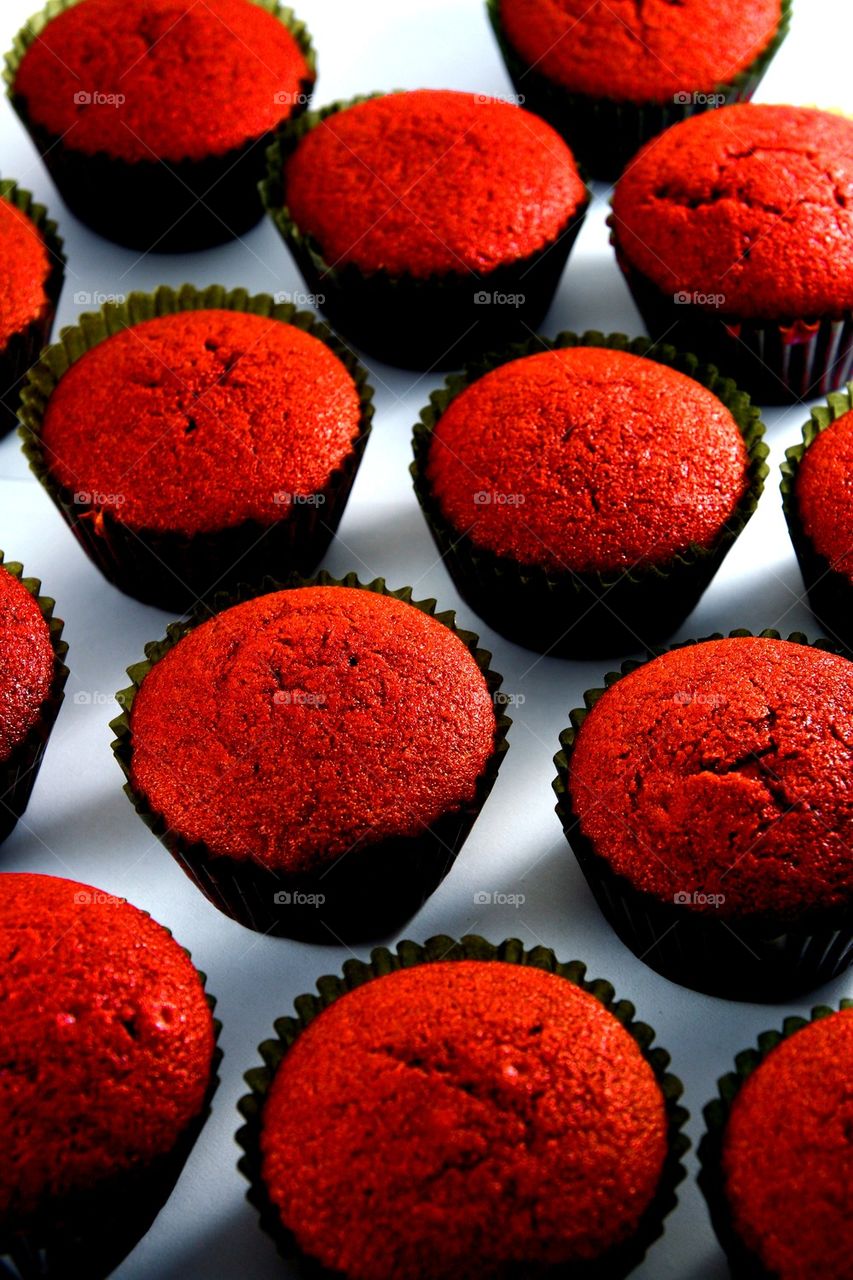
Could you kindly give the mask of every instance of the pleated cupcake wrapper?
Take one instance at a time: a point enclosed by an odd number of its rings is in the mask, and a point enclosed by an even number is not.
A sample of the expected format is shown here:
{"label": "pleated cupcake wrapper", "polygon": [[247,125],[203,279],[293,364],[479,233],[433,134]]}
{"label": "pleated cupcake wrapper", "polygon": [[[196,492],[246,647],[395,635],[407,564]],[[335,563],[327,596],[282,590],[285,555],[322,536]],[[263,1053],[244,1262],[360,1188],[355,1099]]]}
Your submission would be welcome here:
{"label": "pleated cupcake wrapper", "polygon": [[[822,1004],[813,1008],[810,1017],[790,1016],[785,1018],[781,1030],[765,1031],[757,1037],[757,1049],[746,1049],[735,1057],[735,1069],[718,1080],[718,1095],[706,1105],[703,1112],[707,1128],[697,1148],[700,1168],[697,1180],[707,1203],[714,1230],[727,1256],[731,1273],[735,1280],[775,1280],[775,1273],[771,1274],[735,1232],[726,1195],[722,1164],[724,1136],[734,1102],[745,1082],[779,1044],[797,1034],[810,1024],[831,1016],[838,1011]],[[853,1009],[853,1000],[843,998],[839,1003],[839,1010]]]}
{"label": "pleated cupcake wrapper", "polygon": [[[635,1007],[627,1000],[617,1000],[612,985],[604,980],[588,980],[582,961],[559,962],[553,951],[540,945],[528,950],[515,938],[496,946],[477,935],[467,935],[458,941],[446,936],[435,936],[422,945],[409,941],[398,942],[395,952],[382,947],[372,951],[369,963],[352,958],[344,963],[342,976],[325,975],[316,982],[319,995],[305,994],[295,1000],[296,1017],[281,1017],[274,1023],[275,1037],[258,1046],[263,1063],[244,1074],[251,1091],[239,1100],[238,1108],[246,1122],[236,1134],[244,1153],[237,1165],[250,1184],[247,1197],[260,1214],[260,1225],[273,1239],[283,1258],[296,1263],[300,1275],[337,1280],[338,1276],[302,1254],[268,1195],[263,1181],[260,1145],[263,1106],[277,1069],[297,1037],[328,1006],[354,989],[399,970],[436,962],[471,960],[505,963],[536,968],[557,975],[594,996],[629,1032],[652,1069],[665,1101],[668,1126],[668,1151],[658,1188],[633,1237],[594,1263],[571,1266],[571,1275],[584,1280],[619,1280],[635,1268],[663,1231],[664,1220],[677,1203],[676,1188],[686,1174],[681,1160],[691,1143],[682,1131],[689,1114],[678,1102],[683,1090],[681,1082],[667,1071],[671,1056],[661,1047],[652,1047],[656,1032],[646,1024],[635,1020]],[[555,1268],[553,1273],[563,1275],[566,1268]],[[520,1266],[518,1276],[529,1273]]]}
{"label": "pleated cupcake wrapper", "polygon": [[[711,917],[674,901],[667,901],[635,888],[628,878],[614,871],[583,832],[569,792],[568,777],[577,734],[590,710],[611,686],[646,663],[630,659],[618,671],[605,674],[603,687],[584,692],[584,707],[570,711],[571,726],[560,735],[561,751],[553,758],[558,771],[553,787],[557,797],[556,809],[568,841],[603,915],[623,942],[636,956],[656,971],[676,983],[725,998],[760,1001],[782,999],[816,987],[843,972],[853,960],[853,913],[849,910],[807,912],[795,923],[764,917]],[[812,642],[799,632],[783,637],[792,642],[836,653],[840,648],[824,638]],[[725,637],[719,634],[652,651],[647,662],[663,653]],[[759,633],[762,638],[783,639],[779,632],[769,628]],[[729,637],[746,637],[754,634],[744,628],[729,632]]]}
{"label": "pleated cupcake wrapper", "polygon": [[[211,1111],[212,1100],[219,1085],[219,1069],[223,1055],[218,1043],[222,1025],[214,1016],[213,1022],[215,1042],[209,1084],[200,1112],[183,1131],[173,1149],[142,1168],[130,1170],[102,1181],[91,1189],[62,1201],[59,1205],[49,1203],[34,1221],[11,1234],[0,1231],[0,1272],[10,1280],[67,1280],[73,1276],[85,1276],[87,1280],[105,1280],[143,1237],[170,1196]],[[215,1011],[216,1000],[206,989],[207,976],[196,968],[211,1013]]]}
{"label": "pleated cupcake wrapper", "polygon": [[44,345],[49,341],[63,284],[66,259],[63,250],[63,243],[58,234],[57,225],[49,216],[45,206],[36,202],[30,192],[20,187],[12,179],[0,179],[0,196],[13,205],[27,217],[40,234],[50,259],[50,270],[44,285],[45,303],[41,314],[24,329],[12,336],[0,353],[0,438],[15,427],[20,393],[23,380]]}
{"label": "pleated cupcake wrapper", "polygon": [[[177,290],[162,285],[153,293],[132,292],[124,301],[107,303],[99,312],[80,315],[77,325],[63,329],[58,342],[45,350],[31,371],[22,395],[21,430],[24,452],[31,466],[86,553],[109,581],[137,599],[180,613],[190,609],[213,590],[226,588],[244,580],[257,580],[265,574],[312,571],[325,553],[343,514],[371,430],[373,388],[368,384],[366,370],[314,315],[289,304],[276,304],[272,296],[212,285],[202,290],[184,284]],[[106,338],[151,318],[208,308],[224,309],[273,318],[290,324],[318,338],[341,360],[356,384],[360,402],[359,435],[344,463],[332,472],[325,487],[307,501],[283,507],[284,517],[265,526],[251,520],[219,531],[192,535],[132,528],[121,521],[121,508],[95,504],[92,493],[73,493],[54,478],[41,436],[45,411],[55,387],[73,363]]]}
{"label": "pleated cupcake wrapper", "polygon": [[[492,789],[508,746],[507,734],[511,721],[503,712],[499,691],[503,678],[491,669],[491,654],[478,647],[478,636],[457,627],[453,611],[437,612],[435,600],[413,601],[411,588],[390,591],[381,578],[364,585],[353,572],[338,580],[324,571],[312,579],[293,578],[282,584],[267,578],[260,586],[240,586],[234,593],[217,595],[208,607],[197,608],[187,620],[169,625],[165,639],[146,645],[146,660],[127,669],[133,684],[116,695],[123,713],[110,724],[116,735],[112,748],[127,779],[125,792],[141,817],[207,898],[225,914],[259,932],[322,942],[379,938],[412,916],[446,876]],[[475,798],[441,817],[419,834],[364,843],[312,875],[272,871],[252,861],[212,854],[204,844],[191,844],[167,826],[163,816],[153,811],[131,781],[132,745],[130,714],[135,694],[152,667],[194,628],[230,606],[270,592],[304,586],[335,586],[365,590],[405,602],[444,625],[463,641],[484,677],[495,704],[496,728],[494,749],[477,784]]]}
{"label": "pleated cupcake wrapper", "polygon": [[424,278],[389,274],[385,269],[365,274],[354,264],[330,265],[324,258],[319,244],[296,224],[286,204],[284,176],[287,159],[308,132],[342,110],[385,95],[376,93],[338,102],[283,123],[267,152],[268,173],[260,188],[264,206],[295,261],[308,288],[337,331],[374,356],[395,365],[420,370],[458,367],[470,356],[525,336],[543,320],[589,206],[589,194],[572,214],[557,239],[526,258],[483,273],[476,272],[436,274]]}
{"label": "pleated cupcake wrapper", "polygon": [[730,80],[717,84],[709,93],[678,93],[665,103],[632,103],[571,92],[530,66],[513,46],[502,26],[500,14],[501,0],[487,0],[488,15],[505,64],[519,99],[526,107],[545,119],[562,134],[588,172],[602,180],[614,181],[643,144],[672,125],[720,105],[728,105],[750,100],[789,31],[793,0],[782,0],[782,14],[776,34],[766,48],[749,66]]}
{"label": "pleated cupcake wrapper", "polygon": [[609,223],[618,263],[650,334],[664,333],[679,345],[687,346],[731,376],[762,404],[787,404],[823,395],[844,384],[853,374],[853,311],[837,316],[795,318],[786,320],[742,319],[715,313],[693,302],[676,302],[677,295],[664,294],[654,283],[635,268],[620,249],[612,214]]}
{"label": "pleated cupcake wrapper", "polygon": [[[448,377],[443,388],[433,393],[414,430],[412,474],[416,493],[436,545],[458,591],[479,616],[501,634],[532,649],[550,654],[580,656],[624,652],[673,633],[691,612],[755,510],[768,472],[763,424],[758,410],[744,393],[712,367],[700,365],[695,356],[620,334],[586,333],[580,336],[565,331],[552,340],[536,337],[470,364],[462,374]],[[435,426],[451,402],[471,384],[496,367],[528,355],[581,346],[594,346],[647,357],[692,377],[715,394],[733,415],[743,436],[749,455],[748,490],[715,543],[709,549],[694,545],[665,565],[599,574],[559,572],[519,564],[482,548],[448,522],[427,479],[427,463]]]}
{"label": "pleated cupcake wrapper", "polygon": [[[89,153],[75,149],[32,119],[23,97],[15,92],[15,81],[24,55],[51,20],[81,0],[50,0],[46,7],[32,17],[15,37],[3,71],[8,97],[67,205],[84,224],[116,243],[145,251],[174,252],[192,251],[221,243],[250,230],[264,213],[257,196],[257,185],[263,175],[265,150],[273,135],[272,130],[224,153],[196,159],[127,161],[102,151]],[[251,0],[278,19],[296,40],[312,75],[301,81],[291,115],[300,115],[307,107],[314,85],[316,59],[307,27],[279,0]]]}
{"label": "pleated cupcake wrapper", "polygon": [[40,594],[41,583],[39,579],[24,576],[23,566],[17,562],[4,562],[4,554],[0,550],[0,564],[6,571],[19,580],[36,602],[47,625],[54,656],[54,670],[50,688],[40,709],[38,718],[23,740],[0,765],[0,843],[7,838],[26,809],[48,740],[64,697],[64,689],[69,672],[64,660],[68,651],[68,645],[62,638],[63,622],[53,615],[55,600]]}
{"label": "pleated cupcake wrapper", "polygon": [[809,421],[803,427],[803,443],[789,448],[781,468],[782,475],[781,488],[783,507],[792,543],[797,556],[812,611],[828,634],[849,651],[853,648],[853,581],[834,568],[828,559],[819,553],[806,533],[801,520],[796,495],[797,478],[800,464],[805,453],[823,431],[839,418],[853,409],[853,384],[849,384],[844,390],[828,395],[826,405],[813,408]]}

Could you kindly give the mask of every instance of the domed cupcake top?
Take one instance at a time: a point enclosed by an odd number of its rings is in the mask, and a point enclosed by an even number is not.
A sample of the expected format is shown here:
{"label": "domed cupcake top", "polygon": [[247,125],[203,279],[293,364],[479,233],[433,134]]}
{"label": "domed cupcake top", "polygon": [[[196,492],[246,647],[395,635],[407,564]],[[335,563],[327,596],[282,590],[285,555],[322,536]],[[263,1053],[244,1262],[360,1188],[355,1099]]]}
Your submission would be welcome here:
{"label": "domed cupcake top", "polygon": [[633,1234],[659,1183],[667,1148],[665,1104],[652,1070],[622,1024],[593,997],[561,977],[533,968],[483,961],[449,961],[415,966],[362,985],[328,1006],[298,1037],[276,1071],[262,1116],[262,1174],[270,1196],[302,1251],[354,1280],[384,1280],[403,1275],[414,1280],[456,1280],[507,1275],[510,1264],[558,1264],[595,1258]]}
{"label": "domed cupcake top", "polygon": [[647,145],[617,184],[613,202],[614,236],[625,259],[668,296],[680,295],[723,314],[781,320],[841,314],[853,305],[853,121],[838,115],[800,107],[742,104],[695,116],[677,125]]}
{"label": "domed cupcake top", "polygon": [[678,91],[709,91],[733,78],[756,60],[777,33],[781,17],[781,0],[682,0],[607,0],[499,0],[500,23],[512,46],[533,69],[570,91],[594,97],[638,103],[649,102],[671,103]]}
{"label": "domed cupcake top", "polygon": [[47,304],[45,286],[51,271],[51,264],[48,249],[38,230],[26,215],[5,198],[0,198],[0,262],[3,274],[3,288],[0,292],[0,347],[4,347],[13,335],[25,331],[30,324],[39,320]]}
{"label": "domed cupcake top", "polygon": [[528,565],[539,565],[553,571],[596,572],[665,563],[694,543],[707,547],[718,537],[747,489],[748,451],[734,418],[718,398],[694,380],[652,360],[616,350],[580,347],[538,353],[499,366],[463,390],[440,416],[430,446],[426,476],[445,517],[479,547]]}
{"label": "domed cupcake top", "polygon": [[804,645],[769,638],[743,637],[709,641],[666,652],[613,684],[594,705],[578,732],[568,768],[569,793],[584,835],[612,869],[661,901],[688,903],[693,910],[722,917],[764,915],[777,919],[850,905],[853,887],[853,664],[845,658]]}
{"label": "domed cupcake top", "polygon": [[722,1159],[726,1196],[736,1234],[759,1260],[768,1274],[786,1280],[812,1276],[843,1276],[849,1273],[851,1252],[851,1131],[853,1116],[853,1010],[847,1009],[814,1021],[778,1044],[743,1084],[733,1102],[723,1139]]}
{"label": "domed cupcake top", "polygon": [[171,1151],[180,1135],[200,1112],[209,1086],[214,1042],[213,1022],[200,980],[186,953],[161,926],[123,900],[66,879],[26,873],[0,875],[0,1056],[0,1106],[4,1119],[4,1138],[0,1155],[0,1222],[18,1223],[37,1212],[44,1202],[90,1189],[101,1180],[144,1165]]}
{"label": "domed cupcake top", "polygon": [[49,693],[55,669],[55,657],[50,638],[50,631],[37,602],[24,585],[6,569],[0,566],[0,762],[7,760],[13,751],[27,736],[38,720],[41,708]]}
{"label": "domed cupcake top", "polygon": [[445,625],[405,602],[364,589],[341,587],[306,587],[267,594],[228,609],[191,632],[150,669],[131,708],[132,784],[183,839],[206,844],[209,852],[292,872],[315,871],[347,851],[390,837],[418,834],[445,813],[475,799],[477,783],[494,748],[496,718],[486,680],[463,641]]}
{"label": "domed cupcake top", "polygon": [[89,154],[101,152],[128,162],[193,159],[223,154],[265,134],[291,113],[304,83],[314,78],[294,36],[278,18],[251,0],[124,0],[82,0],[51,18],[22,57],[12,91],[23,99],[31,122],[63,140],[63,146]]}
{"label": "domed cupcake top", "polygon": [[797,509],[805,532],[819,554],[829,561],[835,570],[853,579],[853,412],[847,412],[817,436],[804,453],[797,472],[795,489]]}
{"label": "domed cupcake top", "polygon": [[300,498],[322,489],[350,453],[360,428],[360,401],[355,381],[340,360],[323,342],[293,325],[253,314],[215,309],[168,314],[127,328],[91,348],[61,377],[46,406],[41,438],[52,476],[73,493],[80,493],[131,527],[191,533],[217,530],[252,519],[264,525],[286,517]]}
{"label": "domed cupcake top", "polygon": [[285,166],[285,202],[298,228],[315,239],[330,266],[353,264],[367,274],[379,270],[422,278],[435,274],[483,273],[530,256],[557,240],[588,196],[568,147],[546,122],[507,103],[459,92],[420,90],[376,97],[331,114],[302,137]]}

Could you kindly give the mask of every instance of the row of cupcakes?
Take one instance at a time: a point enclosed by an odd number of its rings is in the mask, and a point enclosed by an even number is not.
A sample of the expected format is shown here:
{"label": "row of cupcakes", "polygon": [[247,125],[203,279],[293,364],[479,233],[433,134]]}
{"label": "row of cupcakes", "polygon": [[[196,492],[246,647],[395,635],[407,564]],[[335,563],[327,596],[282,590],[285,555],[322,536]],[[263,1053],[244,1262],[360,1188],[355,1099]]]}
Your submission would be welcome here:
{"label": "row of cupcakes", "polygon": [[[469,936],[375,950],[368,962],[353,959],[295,1001],[295,1016],[282,1016],[246,1077],[250,1092],[240,1100],[240,1168],[250,1184],[248,1196],[282,1255],[313,1274],[352,1280],[441,1280],[572,1273],[617,1280],[631,1272],[662,1232],[685,1174],[682,1088],[653,1032],[605,980],[590,980],[581,961],[560,962],[550,950]],[[73,881],[28,873],[6,873],[0,908],[0,1025],[7,1124],[0,1164],[0,1256],[22,1280],[80,1273],[101,1280],[117,1266],[164,1205],[209,1112],[218,1077],[218,1032],[204,978],[167,930],[121,898]],[[815,1008],[810,1019],[791,1018],[738,1057],[706,1112],[699,1181],[734,1276],[789,1280],[808,1275],[842,1276],[849,1257],[849,1215],[845,1207],[849,1079],[853,1064],[853,1002]]]}
{"label": "row of cupcakes", "polygon": [[[203,894],[224,913],[258,932],[313,941],[375,939],[403,926],[448,874],[493,787],[508,746],[508,702],[487,652],[432,601],[412,601],[412,592],[322,574],[316,579],[242,587],[200,606],[128,669],[132,684],[120,693],[113,746],[131,803]],[[557,809],[570,845],[606,919],[639,959],[678,983],[734,999],[775,999],[813,988],[845,971],[853,958],[853,865],[849,795],[853,733],[853,661],[828,641],[740,631],[659,650],[608,675],[572,714],[557,759]],[[26,803],[67,675],[59,625],[34,585],[0,569],[4,693],[2,803],[7,833]]]}

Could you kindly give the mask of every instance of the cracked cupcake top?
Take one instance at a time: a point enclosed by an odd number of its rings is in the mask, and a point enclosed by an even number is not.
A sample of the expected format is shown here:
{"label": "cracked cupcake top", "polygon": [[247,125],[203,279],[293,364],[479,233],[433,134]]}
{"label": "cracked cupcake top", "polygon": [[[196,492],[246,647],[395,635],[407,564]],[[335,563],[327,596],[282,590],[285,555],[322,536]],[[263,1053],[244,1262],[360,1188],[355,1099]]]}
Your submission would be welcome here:
{"label": "cracked cupcake top", "polygon": [[716,541],[747,489],[748,450],[734,418],[718,398],[694,379],[649,359],[615,350],[582,346],[543,352],[505,363],[473,383],[454,399],[438,421],[430,445],[426,476],[445,517],[480,548],[553,571],[596,572],[667,563],[692,544],[707,546]]}
{"label": "cracked cupcake top", "polygon": [[569,149],[556,132],[540,118],[508,103],[462,92],[421,90],[383,95],[331,114],[304,135],[285,164],[285,202],[298,228],[313,237],[330,266],[353,264],[363,271],[427,277],[432,274],[484,273],[506,263],[524,259],[556,240],[588,196]]}
{"label": "cracked cupcake top", "polygon": [[260,5],[246,0],[81,0],[50,20],[22,57],[12,91],[23,99],[30,120],[62,139],[62,146],[89,154],[101,152],[128,162],[193,159],[222,154],[268,133],[290,115],[305,80],[314,80],[299,46],[285,25]]}
{"label": "cracked cupcake top", "polygon": [[298,498],[322,490],[350,453],[359,431],[361,409],[357,387],[345,366],[323,342],[297,327],[253,314],[224,310],[198,310],[168,315],[130,326],[93,347],[71,366],[53,390],[45,411],[41,439],[51,473],[68,491],[85,493],[97,511],[105,508],[129,527],[191,534],[219,530],[251,519],[265,525],[289,516]]}
{"label": "cracked cupcake top", "polygon": [[804,645],[766,638],[741,637],[704,642],[664,653],[613,684],[594,705],[579,730],[569,763],[568,784],[573,809],[592,848],[635,887],[666,901],[688,903],[693,910],[733,917],[767,914],[776,918],[796,917],[806,911],[850,907],[853,896],[853,664],[845,658]]}
{"label": "cracked cupcake top", "polygon": [[843,415],[822,432],[804,452],[797,472],[795,489],[797,508],[804,531],[819,554],[829,561],[834,569],[853,580],[853,411]]}
{"label": "cracked cupcake top", "polygon": [[781,19],[781,0],[624,0],[509,0],[500,0],[500,23],[509,41],[529,66],[573,93],[630,102],[670,102],[677,91],[706,91],[728,82],[754,62],[774,38]]}
{"label": "cracked cupcake top", "polygon": [[317,870],[352,848],[392,837],[418,834],[444,814],[474,800],[478,781],[494,748],[496,717],[485,678],[462,640],[442,623],[401,601],[362,588],[306,587],[264,595],[230,608],[193,630],[153,666],[136,695],[131,712],[131,783],[185,840],[204,843],[212,855],[251,860],[292,873]]}
{"label": "cracked cupcake top", "polygon": [[51,263],[48,249],[38,229],[25,214],[5,198],[0,198],[0,261],[3,273],[3,287],[0,293],[0,348],[5,347],[13,335],[26,331],[29,325],[40,319],[48,302],[45,287],[51,271]]}
{"label": "cracked cupcake top", "polygon": [[630,264],[668,296],[681,293],[730,317],[790,320],[840,314],[853,306],[853,121],[838,115],[800,107],[742,104],[695,116],[677,125],[647,145],[618,182],[613,199],[613,227],[616,246]]}
{"label": "cracked cupcake top", "polygon": [[17,578],[0,565],[0,762],[6,761],[13,751],[27,736],[38,720],[41,708],[49,694],[55,668],[55,656],[51,642],[49,627],[42,614],[37,601]]}
{"label": "cracked cupcake top", "polygon": [[276,1071],[262,1116],[263,1182],[300,1249],[350,1280],[471,1280],[508,1275],[510,1266],[567,1264],[598,1257],[633,1234],[659,1183],[667,1148],[665,1102],[653,1073],[627,1029],[597,1000],[562,977],[533,968],[481,960],[427,963],[371,981],[330,1004],[298,1037]]}
{"label": "cracked cupcake top", "polygon": [[812,1022],[778,1044],[746,1080],[734,1100],[724,1135],[722,1162],[727,1200],[737,1235],[759,1259],[767,1274],[782,1280],[802,1280],[814,1276],[847,1276],[850,1270],[853,1212],[849,1199],[853,1179],[853,1009],[846,1009]]}
{"label": "cracked cupcake top", "polygon": [[160,925],[122,899],[66,879],[26,872],[0,875],[0,1111],[3,1117],[3,1142],[0,1148],[0,1224],[16,1226],[51,1201],[96,1187],[99,1181],[146,1165],[171,1151],[188,1125],[200,1113],[209,1086],[214,1046],[213,1020],[200,979],[187,954]]}

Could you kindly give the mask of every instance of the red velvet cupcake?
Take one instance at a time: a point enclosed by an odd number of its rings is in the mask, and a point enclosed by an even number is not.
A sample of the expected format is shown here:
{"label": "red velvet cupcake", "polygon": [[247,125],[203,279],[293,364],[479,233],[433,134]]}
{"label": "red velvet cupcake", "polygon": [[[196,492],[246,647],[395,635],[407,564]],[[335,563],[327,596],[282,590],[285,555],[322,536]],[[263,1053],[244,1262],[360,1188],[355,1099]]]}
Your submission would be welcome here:
{"label": "red velvet cupcake", "polygon": [[544,947],[527,954],[512,940],[498,948],[471,936],[459,944],[446,937],[374,953],[370,965],[349,961],[344,980],[327,977],[318,982],[324,1000],[304,995],[297,1002],[300,1018],[277,1021],[278,1040],[260,1046],[267,1067],[247,1074],[254,1092],[240,1103],[249,1124],[237,1135],[247,1153],[240,1165],[252,1184],[250,1196],[281,1251],[348,1280],[463,1280],[574,1271],[620,1279],[634,1267],[660,1232],[681,1172],[677,1159],[687,1142],[677,1133],[685,1114],[675,1104],[681,1085],[665,1072],[668,1054],[647,1050],[654,1033],[632,1022],[633,1006],[614,1002],[609,984],[585,982],[583,964],[560,965]]}
{"label": "red velvet cupcake", "polygon": [[802,1280],[811,1276],[847,1277],[853,1252],[853,1210],[850,1203],[851,1080],[853,1076],[853,1001],[843,1000],[838,1012],[824,1006],[813,1009],[811,1021],[796,1017],[786,1019],[782,1033],[768,1031],[758,1038],[759,1048],[737,1055],[736,1070],[720,1080],[720,1097],[705,1108],[708,1130],[699,1149],[702,1168],[699,1180],[709,1206],[715,1230],[729,1258],[732,1275],[745,1280]]}
{"label": "red velvet cupcake", "polygon": [[572,712],[573,728],[562,735],[556,787],[566,834],[605,915],[627,945],[656,970],[678,982],[735,998],[773,998],[817,985],[845,969],[853,956],[853,811],[849,802],[853,780],[849,744],[853,739],[853,662],[794,635],[788,643],[769,631],[756,638],[741,632],[673,648],[642,664],[630,663],[585,697],[588,710]]}
{"label": "red velvet cupcake", "polygon": [[23,577],[22,565],[14,563],[3,564],[3,555],[0,551],[0,842],[9,835],[26,809],[49,736],[63,699],[63,691],[68,673],[64,660],[68,647],[61,638],[64,623],[53,617],[54,600],[39,594],[41,583],[36,579]]}
{"label": "red velvet cupcake", "polygon": [[155,295],[132,294],[124,305],[110,304],[78,329],[63,330],[62,342],[43,353],[24,394],[25,449],[32,466],[86,552],[110,581],[135,597],[182,613],[213,590],[275,572],[312,571],[325,552],[343,513],[369,431],[372,393],[361,365],[325,328],[291,306],[213,286],[200,293],[186,285],[178,293],[163,287]]}
{"label": "red velvet cupcake", "polygon": [[850,477],[853,472],[853,396],[849,389],[830,395],[826,405],[815,408],[803,429],[803,444],[787,449],[782,481],[783,504],[790,533],[813,611],[827,634],[850,649],[853,645],[853,494]]}
{"label": "red velvet cupcake", "polygon": [[124,900],[69,880],[39,874],[0,874],[0,1051],[4,1067],[0,1081],[4,1136],[0,1158],[0,1251],[25,1275],[108,1275],[147,1229],[172,1188],[203,1123],[216,1082],[215,1027],[201,976],[166,930]]}
{"label": "red velvet cupcake", "polygon": [[379,358],[410,367],[453,366],[468,354],[525,334],[526,325],[535,328],[548,307],[587,206],[588,194],[568,147],[544,121],[509,104],[480,95],[418,89],[333,104],[283,128],[269,152],[269,175],[263,189],[266,206],[301,270],[309,290],[323,298],[322,307],[336,328]]}
{"label": "red velvet cupcake", "polygon": [[114,241],[146,250],[185,251],[221,242],[249,229],[262,214],[255,187],[262,176],[264,150],[275,127],[307,106],[315,77],[314,57],[306,28],[277,0],[104,0],[62,0],[30,18],[7,57],[10,98],[67,204],[89,226]]}
{"label": "red velvet cupcake", "polygon": [[617,256],[651,336],[665,331],[672,339],[714,362],[762,401],[805,399],[844,384],[853,366],[853,122],[843,116],[801,107],[746,104],[684,121],[647,146],[617,185],[613,200],[612,230]]}
{"label": "red velvet cupcake", "polygon": [[118,696],[126,713],[113,724],[119,735],[114,747],[128,779],[128,793],[138,810],[206,895],[225,912],[256,930],[330,941],[341,935],[373,937],[412,915],[448,872],[495,780],[509,721],[496,713],[493,697],[500,683],[472,634],[455,631],[452,614],[434,615],[434,601],[412,604],[410,590],[392,594],[378,581],[364,588],[353,575],[339,583],[323,574],[315,584],[250,593],[213,602],[222,612],[199,611],[162,643],[145,649],[149,662],[128,669],[135,686]]}
{"label": "red velvet cupcake", "polygon": [[44,207],[34,202],[30,193],[18,187],[14,180],[0,180],[0,261],[4,282],[0,303],[0,437],[15,426],[23,378],[43,345],[49,340],[63,281],[65,260],[55,223],[50,220]]}
{"label": "red velvet cupcake", "polygon": [[588,4],[588,0],[487,0],[490,15],[508,70],[523,102],[554,125],[565,136],[588,171],[600,178],[615,179],[643,143],[678,121],[699,112],[751,97],[788,31],[791,0],[677,0],[647,0],[640,6],[632,0]]}
{"label": "red velvet cupcake", "polygon": [[755,507],[764,483],[766,451],[758,412],[734,386],[690,357],[638,340],[592,333],[579,337],[562,333],[553,343],[537,337],[507,353],[478,362],[435,394],[415,430],[414,485],[442,558],[464,598],[490,625],[513,640],[543,651],[566,654],[633,649],[676,629],[695,605]]}

